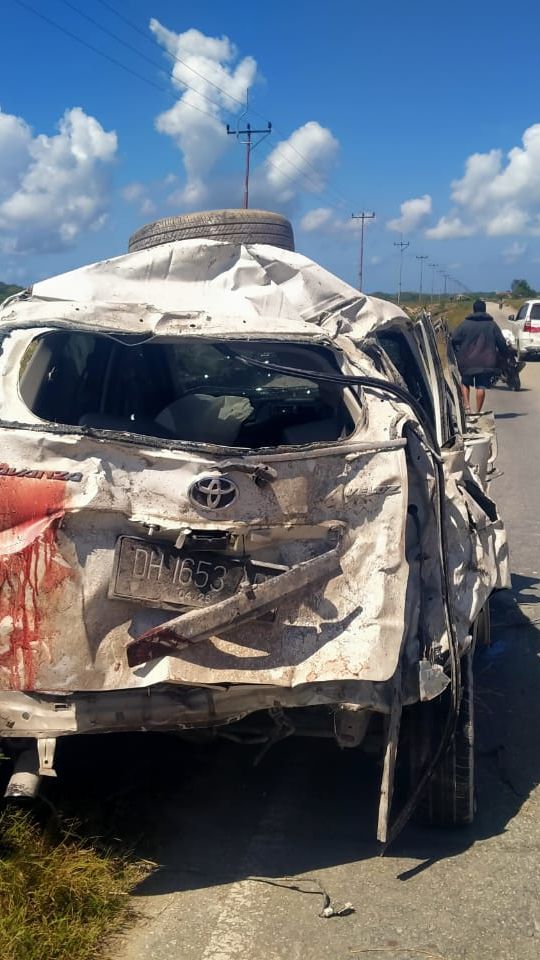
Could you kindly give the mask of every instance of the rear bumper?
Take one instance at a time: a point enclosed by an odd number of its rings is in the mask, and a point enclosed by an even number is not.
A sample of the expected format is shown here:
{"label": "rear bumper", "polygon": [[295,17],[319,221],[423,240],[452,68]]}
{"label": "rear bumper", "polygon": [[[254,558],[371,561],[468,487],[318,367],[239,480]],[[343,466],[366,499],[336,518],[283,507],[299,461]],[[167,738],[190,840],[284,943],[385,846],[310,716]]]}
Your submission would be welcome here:
{"label": "rear bumper", "polygon": [[519,350],[520,354],[540,354],[540,335],[529,338],[522,335],[519,339]]}
{"label": "rear bumper", "polygon": [[[385,682],[352,681],[306,684],[291,689],[266,685],[237,685],[209,688],[167,684],[157,687],[97,693],[78,693],[67,696],[15,692],[3,693],[0,697],[0,738],[53,738],[77,734],[135,732],[171,732],[183,730],[209,729],[234,722],[259,711],[312,706],[348,706],[389,714],[393,685],[392,680]],[[418,674],[415,670],[404,692],[404,703],[414,703],[419,697]]]}

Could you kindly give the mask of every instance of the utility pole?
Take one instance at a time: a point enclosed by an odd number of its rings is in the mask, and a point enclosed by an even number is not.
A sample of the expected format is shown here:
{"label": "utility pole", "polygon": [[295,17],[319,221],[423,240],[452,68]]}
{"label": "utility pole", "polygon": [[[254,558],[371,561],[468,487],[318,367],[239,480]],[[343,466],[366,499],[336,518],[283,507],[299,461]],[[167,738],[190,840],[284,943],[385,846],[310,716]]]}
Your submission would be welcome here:
{"label": "utility pole", "polygon": [[439,275],[439,281],[438,285],[439,291],[439,303],[442,303],[443,297],[443,286],[442,279],[444,276],[444,269],[442,270],[438,269],[440,270],[437,271]]}
{"label": "utility pole", "polygon": [[430,263],[429,266],[432,270],[431,293],[431,297],[430,302],[433,306],[434,298],[434,289],[435,273],[436,269],[439,265],[435,263]]}
{"label": "utility pole", "polygon": [[[226,125],[227,134],[236,136],[237,140],[246,146],[245,173],[244,185],[243,206],[246,210],[249,206],[249,188],[250,164],[251,154],[258,144],[270,134],[272,130],[272,125],[269,121],[266,129],[253,129],[249,123],[246,123],[245,129],[239,129],[231,130],[229,124]],[[257,141],[252,142],[252,136],[262,134]],[[245,136],[245,140],[240,138]]]}
{"label": "utility pole", "polygon": [[352,214],[352,219],[359,219],[361,222],[361,235],[360,252],[359,275],[359,290],[363,292],[363,272],[364,250],[364,228],[365,220],[375,219],[375,213],[362,211],[360,214],[356,215]]}
{"label": "utility pole", "polygon": [[407,241],[403,241],[401,234],[401,238],[399,242],[395,241],[393,245],[400,248],[400,259],[399,276],[398,293],[397,302],[399,306],[401,300],[402,284],[402,278],[403,256],[404,250],[409,247],[410,243]]}
{"label": "utility pole", "polygon": [[444,274],[444,296],[446,301],[447,293],[447,281],[451,279],[450,278],[448,274]]}
{"label": "utility pole", "polygon": [[420,262],[420,272],[419,295],[419,306],[422,307],[422,295],[423,265],[423,261],[430,259],[427,255],[416,255],[416,259]]}

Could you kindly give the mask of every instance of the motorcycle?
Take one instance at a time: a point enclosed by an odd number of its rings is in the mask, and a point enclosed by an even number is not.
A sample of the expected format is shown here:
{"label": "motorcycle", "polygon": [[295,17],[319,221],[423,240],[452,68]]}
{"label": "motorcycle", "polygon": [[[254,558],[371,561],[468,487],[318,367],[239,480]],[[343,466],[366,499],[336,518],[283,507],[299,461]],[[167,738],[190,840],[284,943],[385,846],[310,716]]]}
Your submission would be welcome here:
{"label": "motorcycle", "polygon": [[508,355],[501,359],[501,365],[492,380],[492,386],[500,382],[506,385],[510,390],[517,391],[521,390],[521,385],[520,374],[525,366],[525,361],[518,360],[517,353],[511,344],[507,342],[510,352]]}

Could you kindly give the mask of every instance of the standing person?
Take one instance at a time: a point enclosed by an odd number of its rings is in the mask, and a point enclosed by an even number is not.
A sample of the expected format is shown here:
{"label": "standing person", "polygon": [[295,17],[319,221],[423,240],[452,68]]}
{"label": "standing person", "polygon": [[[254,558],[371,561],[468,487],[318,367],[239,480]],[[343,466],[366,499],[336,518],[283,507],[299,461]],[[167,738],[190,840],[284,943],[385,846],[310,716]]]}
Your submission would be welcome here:
{"label": "standing person", "polygon": [[486,313],[486,303],[478,298],[473,305],[473,313],[467,316],[451,336],[462,380],[462,394],[466,412],[471,412],[470,399],[470,387],[476,387],[476,413],[481,411],[485,398],[485,391],[490,385],[494,376],[500,370],[501,364],[510,354],[510,350],[499,328],[491,316]]}

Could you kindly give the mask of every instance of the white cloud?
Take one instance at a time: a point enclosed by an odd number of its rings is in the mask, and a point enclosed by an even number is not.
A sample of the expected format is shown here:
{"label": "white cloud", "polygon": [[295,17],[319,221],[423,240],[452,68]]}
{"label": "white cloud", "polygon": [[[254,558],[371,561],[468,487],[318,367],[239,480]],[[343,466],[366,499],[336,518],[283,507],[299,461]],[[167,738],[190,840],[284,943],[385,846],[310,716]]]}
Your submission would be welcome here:
{"label": "white cloud", "polygon": [[433,227],[426,230],[426,237],[433,239],[446,239],[470,236],[474,232],[474,228],[469,225],[463,223],[459,216],[455,215],[441,217],[437,224]]}
{"label": "white cloud", "polygon": [[29,152],[32,139],[32,133],[30,128],[22,118],[4,113],[0,110],[0,198],[13,191],[19,185],[21,172],[25,170],[29,162],[30,156]]}
{"label": "white cloud", "polygon": [[149,197],[146,186],[139,182],[132,182],[124,187],[121,192],[125,201],[136,206],[141,213],[146,216],[150,216],[156,213],[157,207],[153,200]]}
{"label": "white cloud", "polygon": [[[173,139],[182,154],[186,177],[185,184],[174,191],[169,198],[171,203],[180,207],[192,207],[224,203],[231,206],[231,195],[242,194],[229,179],[216,177],[214,169],[225,151],[236,147],[232,137],[228,137],[225,130],[226,112],[239,112],[247,91],[261,78],[256,60],[250,56],[240,58],[237,48],[228,37],[210,37],[193,28],[177,35],[152,18],[149,28],[168,54],[183,61],[173,60],[171,80],[178,99],[174,106],[156,117],[156,128]],[[250,191],[253,201],[260,205],[287,206],[302,192],[319,193],[324,189],[331,168],[336,158],[339,146],[331,132],[313,119],[299,127],[287,138],[276,145],[265,160],[252,168]],[[255,126],[266,126],[261,120]]]}
{"label": "white cloud", "polygon": [[[323,231],[327,234],[361,233],[361,222],[358,216],[350,216],[345,219],[337,213],[335,209],[328,207],[315,208],[304,215],[300,222],[300,227],[306,232]],[[364,230],[367,231],[371,229],[372,219],[365,219],[364,226]]]}
{"label": "white cloud", "polygon": [[106,132],[95,118],[87,115],[81,108],[77,107],[66,111],[58,125],[58,133],[52,136],[42,134],[35,136],[22,118],[0,112],[0,229],[2,233],[1,248],[6,253],[51,252],[66,249],[74,244],[83,231],[99,229],[106,220],[109,199],[110,171],[117,151],[117,140],[115,132]]}
{"label": "white cloud", "polygon": [[254,84],[257,74],[257,63],[251,56],[238,60],[237,47],[226,37],[218,38],[208,37],[193,28],[179,35],[167,29],[155,19],[151,19],[149,28],[168,54],[176,58],[173,62],[171,80],[180,97],[173,107],[159,115],[156,120],[156,130],[172,137],[182,153],[186,175],[186,186],[175,194],[177,201],[192,206],[204,204],[207,193],[207,178],[218,160],[227,148],[229,139],[224,128],[222,111],[238,109],[235,100],[245,100],[247,89]]}
{"label": "white cloud", "polygon": [[497,148],[484,153],[474,153],[466,159],[463,177],[451,183],[451,196],[456,208],[426,234],[434,239],[443,239],[450,236],[462,236],[480,233],[490,236],[540,233],[540,124],[534,124],[525,130],[522,139],[522,145],[514,147],[505,156],[502,150]]}
{"label": "white cloud", "polygon": [[122,190],[122,195],[125,200],[130,203],[138,203],[145,195],[146,191],[144,185],[139,182],[132,182],[124,187]]}
{"label": "white cloud", "polygon": [[503,256],[506,261],[510,263],[514,262],[522,258],[527,253],[527,243],[514,240],[508,247],[503,250]]}
{"label": "white cloud", "polygon": [[334,211],[330,208],[322,207],[313,209],[304,215],[300,222],[300,228],[306,232],[312,232],[328,226],[333,223],[334,217]]}
{"label": "white cloud", "polygon": [[272,150],[264,164],[266,179],[281,200],[287,200],[300,190],[312,193],[320,193],[324,188],[330,171],[336,159],[339,148],[339,144],[330,131],[315,121],[310,121],[294,131],[286,140],[282,141]]}
{"label": "white cloud", "polygon": [[432,200],[430,194],[426,194],[421,197],[408,199],[400,205],[400,217],[388,221],[387,225],[388,229],[396,232],[407,233],[416,229],[427,216],[431,214],[432,208]]}
{"label": "white cloud", "polygon": [[507,205],[495,213],[493,213],[485,220],[485,231],[488,235],[493,236],[511,235],[512,234],[526,232],[530,219],[529,214],[525,211],[511,205]]}

